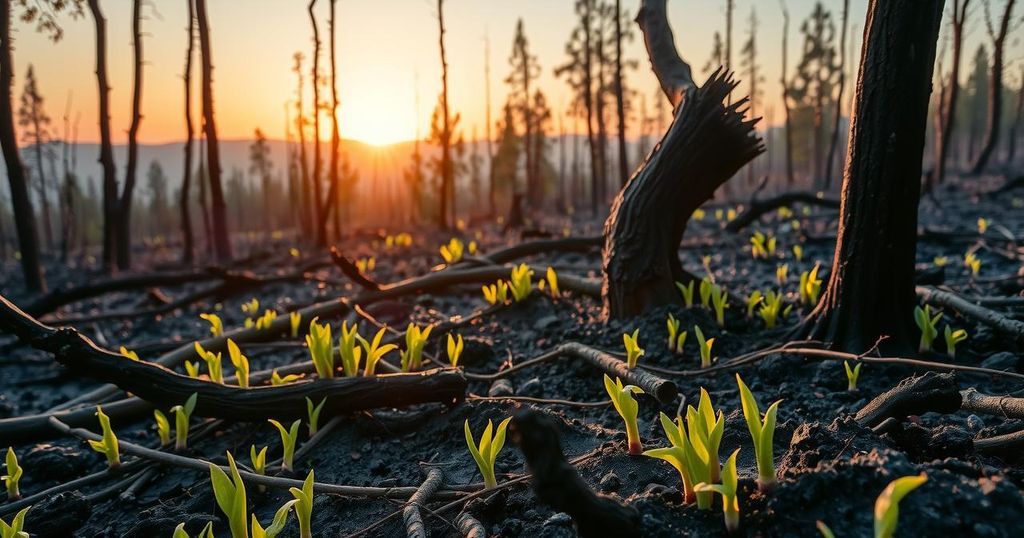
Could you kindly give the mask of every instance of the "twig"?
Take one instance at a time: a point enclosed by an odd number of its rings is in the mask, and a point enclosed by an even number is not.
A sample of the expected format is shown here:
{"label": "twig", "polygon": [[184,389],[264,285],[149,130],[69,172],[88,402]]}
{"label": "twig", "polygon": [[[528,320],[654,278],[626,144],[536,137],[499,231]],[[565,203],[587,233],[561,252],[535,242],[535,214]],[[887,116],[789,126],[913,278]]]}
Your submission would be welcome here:
{"label": "twig", "polygon": [[441,486],[443,482],[443,473],[439,468],[435,467],[429,470],[425,480],[407,502],[403,512],[403,516],[407,537],[412,538],[427,538],[427,533],[419,508],[424,505],[435,493]]}

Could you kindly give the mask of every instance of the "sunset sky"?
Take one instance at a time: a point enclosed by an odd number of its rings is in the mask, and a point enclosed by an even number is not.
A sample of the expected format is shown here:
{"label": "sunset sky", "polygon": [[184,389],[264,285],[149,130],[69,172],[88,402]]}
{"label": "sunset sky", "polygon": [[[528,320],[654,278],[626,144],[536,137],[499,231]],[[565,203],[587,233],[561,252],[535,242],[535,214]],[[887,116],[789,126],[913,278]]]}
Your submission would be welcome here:
{"label": "sunset sky", "polygon": [[[377,144],[414,139],[419,125],[421,137],[429,132],[430,114],[440,88],[435,0],[339,0],[337,38],[341,136]],[[304,0],[210,0],[209,5],[213,44],[216,111],[219,131],[222,138],[249,138],[258,126],[271,138],[284,138],[284,105],[295,98],[296,79],[291,70],[293,53],[303,51],[308,73],[313,41]],[[465,137],[483,136],[485,127],[484,56],[485,35],[490,39],[493,122],[505,98],[509,55],[516,19],[522,16],[531,46],[543,70],[539,83],[555,111],[562,110],[570,99],[564,81],[554,78],[553,69],[564,61],[564,46],[575,23],[572,0],[448,0],[445,4],[450,94],[453,111],[462,113]],[[60,17],[66,37],[55,45],[19,21],[15,26],[15,95],[20,95],[27,64],[34,64],[50,114],[58,127],[70,91],[73,95],[72,114],[81,114],[79,139],[86,142],[98,140],[93,22],[87,12],[84,18]],[[183,91],[181,79],[186,45],[187,7],[185,0],[151,0],[145,10],[144,118],[139,136],[143,143],[161,143],[183,139]],[[775,0],[737,0],[734,27],[734,65],[746,34],[752,5],[761,22],[757,41],[764,68],[764,100],[775,109],[775,123],[781,121],[779,80],[782,14]],[[131,44],[129,0],[105,0],[101,3],[108,20],[112,97],[112,125],[116,144],[123,142],[130,119]],[[702,79],[714,32],[724,27],[724,0],[669,0],[670,17],[680,51]],[[639,69],[629,74],[628,84],[645,92],[650,106],[657,90],[638,31],[626,48],[627,57],[640,60]],[[813,0],[790,0],[790,65],[797,63],[802,42],[797,30],[812,8]],[[980,6],[974,11],[964,58],[966,65],[985,34]],[[852,0],[850,21],[858,28],[851,41],[859,49],[867,0]],[[1016,86],[1021,55],[1019,39],[1014,39],[1007,72],[1010,83]],[[325,39],[328,0],[320,0],[321,34]],[[640,0],[623,0],[622,5],[633,17]],[[839,0],[825,3],[838,12]],[[417,86],[421,95],[418,113],[415,98]],[[326,40],[322,65],[327,70]]]}

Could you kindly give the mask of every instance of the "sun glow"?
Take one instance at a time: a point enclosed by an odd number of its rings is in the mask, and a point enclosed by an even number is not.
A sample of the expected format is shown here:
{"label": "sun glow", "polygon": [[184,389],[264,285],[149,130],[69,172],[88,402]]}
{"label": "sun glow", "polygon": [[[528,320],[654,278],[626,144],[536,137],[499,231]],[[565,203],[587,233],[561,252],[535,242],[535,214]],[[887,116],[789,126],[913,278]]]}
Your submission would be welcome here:
{"label": "sun glow", "polygon": [[400,142],[412,140],[416,137],[416,112],[408,106],[400,106],[405,102],[412,103],[413,99],[404,95],[402,91],[383,92],[378,89],[368,88],[364,91],[360,88],[354,88],[353,95],[339,107],[339,127],[343,138],[355,140],[375,146],[385,146]]}

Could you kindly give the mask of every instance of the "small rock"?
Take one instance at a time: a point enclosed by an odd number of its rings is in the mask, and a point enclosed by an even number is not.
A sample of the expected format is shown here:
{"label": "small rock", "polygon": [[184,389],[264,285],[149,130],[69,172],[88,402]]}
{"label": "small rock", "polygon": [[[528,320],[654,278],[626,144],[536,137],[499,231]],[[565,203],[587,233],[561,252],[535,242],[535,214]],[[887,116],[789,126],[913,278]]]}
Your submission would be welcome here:
{"label": "small rock", "polygon": [[621,486],[621,481],[617,475],[613,472],[609,472],[603,476],[600,481],[600,487],[601,491],[606,493],[618,491]]}
{"label": "small rock", "polygon": [[516,394],[520,396],[533,397],[543,397],[543,387],[539,378],[532,378],[520,386]]}
{"label": "small rock", "polygon": [[1003,371],[1011,371],[1016,370],[1019,361],[1017,356],[1013,353],[1004,351],[996,353],[982,361],[981,366],[985,368],[993,369]]}
{"label": "small rock", "polygon": [[488,391],[488,396],[493,397],[500,397],[511,396],[515,394],[513,387],[510,381],[506,379],[498,379],[492,383]]}
{"label": "small rock", "polygon": [[557,512],[550,516],[543,524],[545,526],[572,526],[572,520],[568,513],[561,512]]}
{"label": "small rock", "polygon": [[389,469],[386,463],[382,459],[378,458],[373,460],[370,465],[370,469],[371,473],[378,475],[383,476],[388,474]]}
{"label": "small rock", "polygon": [[966,422],[967,429],[973,432],[977,432],[984,428],[985,426],[984,420],[974,414],[972,414],[967,417]]}

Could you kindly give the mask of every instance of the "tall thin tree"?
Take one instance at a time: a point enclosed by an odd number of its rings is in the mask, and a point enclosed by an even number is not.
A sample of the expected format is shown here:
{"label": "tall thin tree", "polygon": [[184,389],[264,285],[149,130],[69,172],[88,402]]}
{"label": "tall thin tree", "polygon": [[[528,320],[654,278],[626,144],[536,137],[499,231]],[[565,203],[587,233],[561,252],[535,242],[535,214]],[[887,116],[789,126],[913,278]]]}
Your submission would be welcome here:
{"label": "tall thin tree", "polygon": [[141,22],[142,0],[133,0],[132,17],[133,56],[132,118],[128,132],[128,143],[124,185],[118,201],[116,235],[117,264],[119,269],[126,270],[131,267],[131,239],[132,233],[131,210],[136,179],[138,158],[138,144],[137,137],[142,118],[141,107],[143,52]]}
{"label": "tall thin tree", "polygon": [[834,107],[833,122],[830,144],[825,163],[825,173],[824,178],[826,187],[831,186],[833,166],[838,146],[843,97],[845,89],[845,65],[849,11],[849,0],[842,0],[842,6],[838,71],[838,90]]}
{"label": "tall thin tree", "polygon": [[214,104],[212,74],[211,38],[206,8],[206,0],[196,0],[196,10],[202,69],[202,107],[207,159],[207,172],[210,186],[213,244],[216,257],[220,261],[228,261],[232,258],[229,231],[227,224],[227,209],[221,179],[221,170],[218,138],[214,114]]}
{"label": "tall thin tree", "polygon": [[793,139],[791,109],[788,82],[788,42],[789,14],[784,0],[780,0],[783,17],[781,61],[781,73],[780,82],[782,90],[782,101],[784,109],[784,125],[786,145],[785,154],[786,178],[788,186],[792,188],[795,182],[793,163]]}
{"label": "tall thin tree", "polygon": [[441,89],[440,107],[442,132],[440,137],[441,147],[440,176],[441,176],[438,224],[441,229],[447,229],[449,225],[450,198],[454,195],[454,172],[451,154],[451,131],[448,95],[448,66],[445,45],[445,29],[443,9],[444,0],[437,1],[442,91]]}
{"label": "tall thin tree", "polygon": [[110,91],[106,53],[107,45],[106,22],[98,0],[88,0],[88,6],[94,22],[96,47],[95,51],[99,106],[100,149],[99,160],[103,170],[103,240],[102,261],[105,269],[110,270],[115,267],[117,246],[116,236],[118,201],[118,192],[110,126]]}
{"label": "tall thin tree", "polygon": [[321,43],[319,35],[319,30],[314,9],[318,0],[311,0],[308,6],[308,10],[313,34],[313,42],[314,46],[312,63],[311,80],[313,95],[312,125],[313,129],[312,137],[313,149],[313,169],[311,179],[315,211],[311,217],[316,226],[315,235],[319,244],[321,236],[326,238],[326,232],[323,228],[326,224],[326,218],[321,216],[323,207],[325,206],[321,183],[322,163],[320,148],[320,114],[321,110],[319,64]]}
{"label": "tall thin tree", "polygon": [[1003,13],[998,29],[994,29],[989,10],[989,0],[985,0],[983,4],[985,8],[985,19],[987,32],[992,43],[992,60],[989,77],[987,114],[985,139],[982,148],[974,162],[971,170],[972,174],[979,174],[984,171],[999,141],[1002,119],[1003,71],[1004,65],[1005,43],[1010,27],[1015,0],[1006,0]]}
{"label": "tall thin tree", "polygon": [[931,188],[944,182],[949,152],[952,145],[960,86],[960,72],[964,30],[968,12],[967,10],[971,0],[952,0],[950,16],[951,46],[951,68],[948,81],[945,85],[944,97],[938,105],[940,111],[939,118],[941,123],[936,130],[936,145],[934,170],[931,176]]}
{"label": "tall thin tree", "polygon": [[615,30],[615,52],[614,85],[616,101],[618,152],[619,175],[622,186],[628,181],[629,173],[629,166],[627,154],[626,133],[626,122],[623,67],[623,44],[624,36],[622,22],[624,15],[621,6],[621,0],[615,0],[614,26]]}
{"label": "tall thin tree", "polygon": [[184,155],[183,177],[179,200],[180,224],[183,238],[182,261],[185,265],[193,262],[195,253],[193,228],[192,227],[190,207],[191,202],[190,193],[192,174],[192,163],[194,139],[194,128],[192,116],[192,66],[195,41],[195,9],[194,0],[186,0],[188,6],[187,10],[189,19],[187,31],[188,38],[186,50],[186,56],[183,76],[184,92],[184,113],[186,132],[186,138],[183,149]]}

